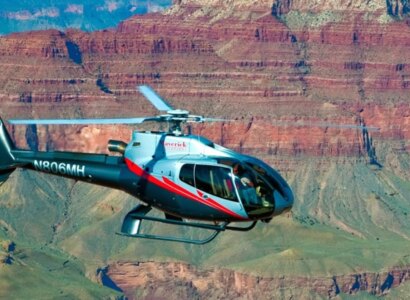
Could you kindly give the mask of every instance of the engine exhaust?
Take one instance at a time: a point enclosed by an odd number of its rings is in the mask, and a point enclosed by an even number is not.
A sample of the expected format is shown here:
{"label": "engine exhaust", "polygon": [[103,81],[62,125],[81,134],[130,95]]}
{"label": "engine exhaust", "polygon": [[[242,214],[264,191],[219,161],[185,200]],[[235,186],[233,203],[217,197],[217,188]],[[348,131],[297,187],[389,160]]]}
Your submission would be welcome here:
{"label": "engine exhaust", "polygon": [[123,154],[124,154],[125,150],[125,149],[127,145],[125,142],[116,140],[109,140],[108,143],[108,150],[112,152],[117,152]]}

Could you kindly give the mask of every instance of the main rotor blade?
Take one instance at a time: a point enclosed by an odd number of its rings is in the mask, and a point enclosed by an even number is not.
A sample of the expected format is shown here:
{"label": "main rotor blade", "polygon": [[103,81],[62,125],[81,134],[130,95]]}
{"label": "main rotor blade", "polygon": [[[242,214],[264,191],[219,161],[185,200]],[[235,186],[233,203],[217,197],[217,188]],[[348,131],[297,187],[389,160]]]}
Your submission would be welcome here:
{"label": "main rotor blade", "polygon": [[201,121],[206,122],[229,122],[234,120],[229,119],[225,119],[213,118],[209,118],[205,117],[204,119],[203,117]]}
{"label": "main rotor blade", "polygon": [[11,124],[18,125],[28,125],[32,124],[39,125],[73,125],[96,124],[139,124],[145,121],[156,121],[160,119],[157,117],[142,117],[140,118],[122,118],[100,119],[14,119],[7,121]]}
{"label": "main rotor blade", "polygon": [[286,126],[295,127],[305,127],[303,126],[312,127],[326,127],[331,128],[350,129],[360,129],[370,131],[380,131],[380,128],[372,126],[357,125],[351,124],[338,124],[323,122],[300,122],[302,121],[290,122],[279,121],[274,123],[274,125],[279,126],[288,127]]}
{"label": "main rotor blade", "polygon": [[151,87],[144,85],[140,86],[138,86],[139,91],[156,107],[159,111],[166,111],[173,110],[173,108],[160,97]]}
{"label": "main rotor blade", "polygon": [[191,114],[188,118],[187,122],[190,123],[194,123],[211,122],[229,122],[234,120],[227,119],[211,118],[210,118],[199,116],[193,116]]}

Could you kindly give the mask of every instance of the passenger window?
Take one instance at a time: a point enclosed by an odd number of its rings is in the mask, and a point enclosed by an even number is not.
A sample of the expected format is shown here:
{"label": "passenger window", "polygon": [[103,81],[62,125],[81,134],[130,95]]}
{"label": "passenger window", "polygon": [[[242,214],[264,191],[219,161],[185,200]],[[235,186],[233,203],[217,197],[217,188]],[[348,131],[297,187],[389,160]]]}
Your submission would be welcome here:
{"label": "passenger window", "polygon": [[180,176],[180,180],[192,186],[195,186],[194,177],[194,165],[192,164],[186,164],[181,167],[179,178]]}
{"label": "passenger window", "polygon": [[196,188],[208,193],[224,199],[238,202],[234,186],[232,182],[231,172],[229,168],[214,166],[200,165],[196,165],[195,170],[195,178]]}

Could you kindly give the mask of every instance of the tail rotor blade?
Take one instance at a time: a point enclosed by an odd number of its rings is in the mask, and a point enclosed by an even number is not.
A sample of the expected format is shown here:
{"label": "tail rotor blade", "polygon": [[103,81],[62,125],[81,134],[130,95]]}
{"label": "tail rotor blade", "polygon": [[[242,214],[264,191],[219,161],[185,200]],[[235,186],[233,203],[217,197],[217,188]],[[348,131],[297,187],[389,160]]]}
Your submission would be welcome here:
{"label": "tail rotor blade", "polygon": [[140,86],[138,86],[139,91],[156,107],[159,111],[167,111],[172,110],[174,109],[156,93],[153,89],[148,86],[144,85]]}

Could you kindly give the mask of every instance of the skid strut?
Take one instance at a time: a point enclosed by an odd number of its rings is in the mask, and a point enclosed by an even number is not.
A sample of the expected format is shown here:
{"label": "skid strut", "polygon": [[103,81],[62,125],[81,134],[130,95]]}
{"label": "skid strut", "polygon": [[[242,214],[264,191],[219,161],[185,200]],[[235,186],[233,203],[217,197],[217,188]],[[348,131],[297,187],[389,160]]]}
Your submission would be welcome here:
{"label": "skid strut", "polygon": [[[166,241],[170,241],[187,243],[200,245],[205,244],[211,241],[221,232],[226,230],[247,231],[251,229],[256,225],[256,220],[249,227],[238,227],[228,226],[229,222],[223,222],[217,225],[183,221],[176,218],[162,218],[147,216],[145,215],[151,210],[151,206],[138,205],[125,216],[120,233],[117,234],[129,237],[150,239]],[[143,220],[168,224],[196,228],[213,231],[209,236],[203,239],[192,239],[180,237],[160,235],[141,233],[142,223]]]}

